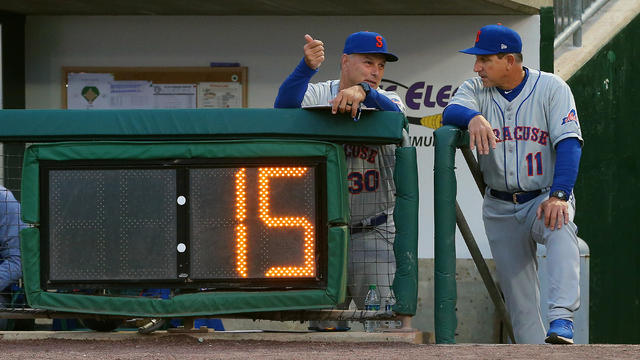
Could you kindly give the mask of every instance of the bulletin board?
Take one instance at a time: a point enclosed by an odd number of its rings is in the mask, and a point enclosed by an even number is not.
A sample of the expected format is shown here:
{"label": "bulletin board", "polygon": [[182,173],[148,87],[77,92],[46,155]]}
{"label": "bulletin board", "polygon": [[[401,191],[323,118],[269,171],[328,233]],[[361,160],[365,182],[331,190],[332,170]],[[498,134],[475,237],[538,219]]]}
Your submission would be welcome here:
{"label": "bulletin board", "polygon": [[242,100],[242,107],[248,107],[248,71],[247,67],[62,67],[62,108],[67,109],[67,90],[69,74],[76,73],[112,74],[115,81],[138,80],[149,81],[160,84],[190,84],[227,82],[231,83],[235,82],[241,84]]}

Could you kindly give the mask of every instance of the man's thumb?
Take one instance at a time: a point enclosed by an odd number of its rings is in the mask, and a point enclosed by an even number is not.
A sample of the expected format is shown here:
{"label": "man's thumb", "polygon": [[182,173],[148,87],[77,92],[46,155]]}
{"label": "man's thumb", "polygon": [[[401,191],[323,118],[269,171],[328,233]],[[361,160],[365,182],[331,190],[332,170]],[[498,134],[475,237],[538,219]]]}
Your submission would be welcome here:
{"label": "man's thumb", "polygon": [[309,34],[305,34],[305,36],[304,36],[307,43],[309,43],[313,41],[314,40]]}

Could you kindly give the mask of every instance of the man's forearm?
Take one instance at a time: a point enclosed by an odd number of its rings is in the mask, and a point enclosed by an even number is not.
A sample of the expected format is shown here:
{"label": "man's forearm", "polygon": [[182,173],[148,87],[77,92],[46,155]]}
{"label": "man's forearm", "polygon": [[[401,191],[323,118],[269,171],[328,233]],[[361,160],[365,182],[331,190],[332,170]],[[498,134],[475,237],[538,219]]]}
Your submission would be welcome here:
{"label": "man's forearm", "polygon": [[481,114],[480,112],[473,110],[457,104],[452,104],[447,106],[443,112],[443,117],[442,121],[443,125],[453,125],[458,127],[462,129],[467,129],[469,123],[471,119],[477,115]]}
{"label": "man's forearm", "polygon": [[280,87],[274,105],[275,108],[300,108],[310,80],[317,70],[310,69],[303,58],[294,70],[285,80]]}
{"label": "man's forearm", "polygon": [[556,160],[553,181],[551,189],[551,193],[558,190],[563,190],[567,195],[571,193],[578,175],[579,165],[581,154],[581,145],[579,139],[571,137],[573,138],[567,138],[559,142],[556,147]]}
{"label": "man's forearm", "polygon": [[399,112],[401,111],[400,107],[389,98],[383,95],[372,89],[369,94],[365,99],[363,103],[366,107],[375,108],[379,110],[386,111],[392,111]]}

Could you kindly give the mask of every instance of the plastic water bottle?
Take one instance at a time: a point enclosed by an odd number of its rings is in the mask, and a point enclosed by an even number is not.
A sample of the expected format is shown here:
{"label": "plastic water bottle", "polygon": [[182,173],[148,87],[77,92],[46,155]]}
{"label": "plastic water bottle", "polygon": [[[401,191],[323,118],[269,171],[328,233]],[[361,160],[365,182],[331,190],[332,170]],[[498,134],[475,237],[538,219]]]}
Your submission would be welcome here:
{"label": "plastic water bottle", "polygon": [[[392,289],[390,289],[390,293],[388,298],[385,304],[385,313],[390,316],[393,312],[393,307],[396,303],[396,300],[395,295]],[[384,323],[385,327],[391,329],[397,328],[397,322],[394,320],[386,320]]]}
{"label": "plastic water bottle", "polygon": [[[372,311],[380,311],[380,297],[376,288],[376,284],[369,285],[369,289],[365,299],[365,310]],[[366,332],[374,332],[379,326],[379,321],[373,320],[365,320],[365,325],[364,327]]]}

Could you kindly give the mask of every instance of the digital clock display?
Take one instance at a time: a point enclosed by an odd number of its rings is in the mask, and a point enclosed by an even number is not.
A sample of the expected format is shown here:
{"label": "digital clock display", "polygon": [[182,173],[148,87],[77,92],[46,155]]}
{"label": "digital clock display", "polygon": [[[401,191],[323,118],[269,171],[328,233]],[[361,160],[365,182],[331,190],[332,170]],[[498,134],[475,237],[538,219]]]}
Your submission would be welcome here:
{"label": "digital clock display", "polygon": [[65,287],[114,284],[140,287],[145,282],[148,286],[237,288],[271,286],[277,281],[281,286],[306,288],[323,286],[326,270],[326,160],[319,157],[223,159],[131,161],[126,163],[110,161],[43,161],[41,165],[42,207],[43,212],[41,246],[48,263],[41,269],[45,287]]}

